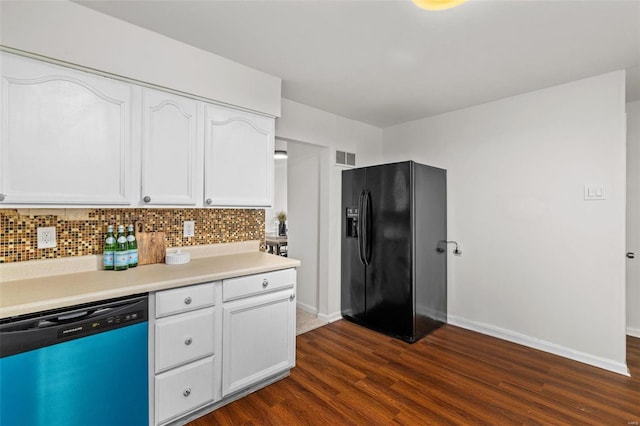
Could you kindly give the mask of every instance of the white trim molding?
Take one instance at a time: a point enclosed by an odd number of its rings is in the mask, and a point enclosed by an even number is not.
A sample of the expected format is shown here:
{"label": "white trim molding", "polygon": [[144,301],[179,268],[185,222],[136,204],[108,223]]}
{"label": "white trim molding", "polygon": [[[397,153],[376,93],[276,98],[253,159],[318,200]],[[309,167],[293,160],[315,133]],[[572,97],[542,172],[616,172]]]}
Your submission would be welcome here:
{"label": "white trim molding", "polygon": [[633,337],[640,338],[640,328],[627,327],[626,332],[627,335]]}
{"label": "white trim molding", "polygon": [[302,303],[298,300],[296,303],[297,308],[298,308],[310,314],[317,315],[318,313],[318,309],[310,305],[303,303]]}
{"label": "white trim molding", "polygon": [[630,373],[625,363],[620,363],[575,350],[559,345],[505,329],[491,325],[473,321],[452,315],[448,315],[448,323],[463,328],[536,349],[600,368],[626,376],[630,377]]}
{"label": "white trim molding", "polygon": [[322,314],[318,313],[318,319],[329,322],[329,323],[337,321],[341,319],[342,319],[342,317],[341,312],[333,312],[335,313],[327,314]]}

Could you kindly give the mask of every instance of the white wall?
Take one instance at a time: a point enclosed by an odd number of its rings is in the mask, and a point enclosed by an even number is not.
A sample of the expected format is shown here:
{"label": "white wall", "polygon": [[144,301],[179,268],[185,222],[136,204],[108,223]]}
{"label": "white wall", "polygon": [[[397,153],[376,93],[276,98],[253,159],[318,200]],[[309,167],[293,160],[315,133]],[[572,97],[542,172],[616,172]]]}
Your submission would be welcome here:
{"label": "white wall", "polygon": [[[448,238],[461,244],[462,256],[449,256],[448,297],[449,322],[520,342],[625,374],[625,155],[624,72],[619,71],[384,129],[383,153],[385,161],[410,159],[448,169]],[[607,201],[583,201],[583,184],[605,184]]]}
{"label": "white wall", "polygon": [[626,299],[627,325],[627,334],[640,338],[640,101],[626,104],[627,118],[627,251],[634,252],[637,258],[627,260],[627,295]]}
{"label": "white wall", "polygon": [[[319,285],[318,300],[319,317],[328,320],[338,319],[340,315],[340,276],[341,176],[342,168],[334,165],[335,149],[356,153],[358,167],[381,162],[382,144],[382,129],[348,119],[286,99],[282,99],[282,116],[276,122],[276,137],[307,143],[328,148],[321,151],[320,168],[320,192],[318,278]],[[293,202],[290,195],[287,202]]]}
{"label": "white wall", "polygon": [[139,27],[68,1],[0,1],[0,43],[4,46],[160,86],[276,116],[280,116],[281,79]]}
{"label": "white wall", "polygon": [[287,183],[289,195],[289,212],[288,251],[290,257],[300,260],[301,265],[298,269],[297,278],[297,305],[310,313],[317,314],[318,298],[319,228],[320,200],[320,164],[323,148],[314,145],[291,142],[288,145],[288,176]]}

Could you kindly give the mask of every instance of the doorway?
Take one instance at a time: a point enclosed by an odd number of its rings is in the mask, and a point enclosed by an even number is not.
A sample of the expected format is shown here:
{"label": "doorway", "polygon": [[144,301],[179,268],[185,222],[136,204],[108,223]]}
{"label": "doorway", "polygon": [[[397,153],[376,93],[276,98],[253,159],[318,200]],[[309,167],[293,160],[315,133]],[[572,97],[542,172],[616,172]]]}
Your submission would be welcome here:
{"label": "doorway", "polygon": [[640,339],[640,100],[626,104],[627,122],[627,188],[626,241],[628,256],[626,264],[626,334]]}
{"label": "doorway", "polygon": [[302,262],[297,271],[297,290],[296,294],[297,308],[297,335],[326,324],[317,318],[319,310],[319,265],[321,240],[320,229],[321,201],[321,164],[323,153],[327,148],[297,141],[276,139],[275,148],[280,151],[287,151],[286,159],[275,160],[274,175],[274,208],[265,210],[265,223],[267,232],[274,233],[277,229],[277,213],[285,210],[287,217],[286,223],[287,255]]}

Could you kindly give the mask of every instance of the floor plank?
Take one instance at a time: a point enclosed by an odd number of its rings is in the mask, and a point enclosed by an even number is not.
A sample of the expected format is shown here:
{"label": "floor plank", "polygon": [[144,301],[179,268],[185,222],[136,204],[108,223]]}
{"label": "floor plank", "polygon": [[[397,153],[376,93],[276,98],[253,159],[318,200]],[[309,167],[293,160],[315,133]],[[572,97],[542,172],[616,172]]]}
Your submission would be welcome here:
{"label": "floor plank", "polygon": [[343,320],[297,336],[297,364],[289,377],[192,422],[189,426],[228,425],[391,425],[454,424],[495,425],[526,424],[637,425],[640,420],[640,339],[627,337],[627,360],[632,376],[627,377],[553,355],[453,326],[446,325],[413,345],[376,333]]}

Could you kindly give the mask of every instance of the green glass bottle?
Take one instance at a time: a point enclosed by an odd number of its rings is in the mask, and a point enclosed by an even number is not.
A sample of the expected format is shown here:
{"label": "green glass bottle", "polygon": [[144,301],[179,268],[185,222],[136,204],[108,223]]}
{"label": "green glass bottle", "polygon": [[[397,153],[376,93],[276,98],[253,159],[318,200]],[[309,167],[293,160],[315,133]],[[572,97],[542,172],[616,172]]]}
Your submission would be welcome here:
{"label": "green glass bottle", "polygon": [[109,225],[107,229],[107,235],[104,246],[103,255],[103,266],[105,270],[114,270],[114,257],[116,245],[116,240],[114,236],[113,230],[113,226]]}
{"label": "green glass bottle", "polygon": [[128,268],[136,267],[138,264],[138,254],[137,243],[134,232],[134,227],[130,224],[128,227],[127,243],[128,249]]}
{"label": "green glass bottle", "polygon": [[118,271],[128,269],[128,250],[127,239],[125,235],[124,226],[119,224],[118,229],[118,233],[116,242],[116,246],[114,264],[114,270]]}

